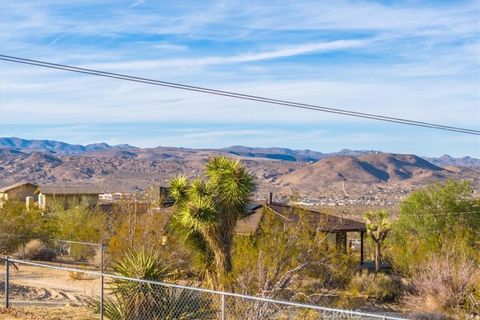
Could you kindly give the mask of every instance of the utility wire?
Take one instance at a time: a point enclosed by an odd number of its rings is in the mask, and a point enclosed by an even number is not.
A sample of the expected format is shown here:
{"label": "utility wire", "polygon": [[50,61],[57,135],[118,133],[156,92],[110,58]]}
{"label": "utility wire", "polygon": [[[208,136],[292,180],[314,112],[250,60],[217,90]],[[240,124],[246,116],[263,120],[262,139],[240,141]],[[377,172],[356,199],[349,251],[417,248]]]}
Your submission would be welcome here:
{"label": "utility wire", "polygon": [[[452,212],[442,212],[440,213],[428,212],[428,215],[430,215],[434,217],[437,216],[444,216],[455,215],[472,214],[480,214],[480,209],[476,211]],[[421,213],[420,215],[425,215],[425,213]]]}
{"label": "utility wire", "polygon": [[311,110],[349,116],[374,120],[428,128],[456,132],[475,135],[480,135],[480,130],[469,129],[460,127],[448,126],[432,123],[366,113],[342,109],[326,107],[310,104],[301,103],[258,96],[194,86],[178,83],[164,81],[121,74],[60,64],[5,55],[0,55],[0,60],[66,71],[92,75],[122,80],[142,83],[202,93],[260,102],[284,106]]}

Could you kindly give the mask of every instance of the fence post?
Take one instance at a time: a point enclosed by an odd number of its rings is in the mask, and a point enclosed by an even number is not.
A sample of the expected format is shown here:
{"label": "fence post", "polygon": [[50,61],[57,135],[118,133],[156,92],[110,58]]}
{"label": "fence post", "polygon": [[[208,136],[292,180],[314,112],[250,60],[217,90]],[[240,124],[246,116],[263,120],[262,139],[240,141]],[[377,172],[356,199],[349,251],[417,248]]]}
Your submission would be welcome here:
{"label": "fence post", "polygon": [[100,269],[101,279],[100,298],[100,319],[103,320],[104,318],[104,271],[104,248],[103,241],[100,246],[100,251],[101,249],[100,256],[101,254],[100,261]]}
{"label": "fence post", "polygon": [[9,258],[8,255],[5,259],[5,275],[4,284],[5,302],[5,308],[9,308],[9,280],[10,276],[9,271]]}
{"label": "fence post", "polygon": [[221,320],[226,320],[226,306],[225,295],[223,292],[221,295]]}

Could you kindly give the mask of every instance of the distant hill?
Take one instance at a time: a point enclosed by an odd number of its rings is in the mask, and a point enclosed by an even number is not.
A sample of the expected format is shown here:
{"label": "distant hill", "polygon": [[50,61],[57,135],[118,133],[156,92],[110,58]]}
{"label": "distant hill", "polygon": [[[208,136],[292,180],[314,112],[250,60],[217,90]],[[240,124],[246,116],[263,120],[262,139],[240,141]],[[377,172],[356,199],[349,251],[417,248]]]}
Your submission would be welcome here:
{"label": "distant hill", "polygon": [[63,154],[78,154],[93,150],[97,151],[112,148],[107,144],[103,143],[91,144],[86,146],[74,144],[70,144],[63,142],[51,140],[30,140],[13,137],[2,137],[0,140],[0,148],[7,148],[19,150],[27,152],[37,151],[62,153]]}
{"label": "distant hill", "polygon": [[[57,153],[65,155],[80,155],[107,157],[123,157],[153,160],[170,159],[179,159],[187,155],[209,152],[223,153],[248,158],[261,158],[286,161],[305,162],[313,162],[330,157],[343,156],[360,156],[370,154],[382,153],[381,151],[365,150],[355,150],[343,149],[337,152],[329,153],[325,153],[309,150],[294,150],[286,148],[273,147],[265,148],[255,147],[235,146],[219,149],[195,149],[168,147],[140,148],[125,144],[112,146],[105,143],[98,143],[85,145],[69,144],[64,142],[49,140],[30,140],[11,137],[2,137],[0,140],[0,150],[5,148],[23,152],[31,152],[36,151]],[[444,155],[440,157],[422,157],[426,160],[440,167],[452,166],[469,167],[480,167],[480,159],[473,158],[467,156],[459,158],[455,158],[448,155]]]}
{"label": "distant hill", "polygon": [[450,156],[451,155],[443,155],[443,156],[436,158],[430,158],[426,157],[425,159],[439,166],[445,167],[448,166],[473,167],[480,167],[480,159],[478,159],[467,156],[459,158],[455,158]]}
{"label": "distant hill", "polygon": [[316,185],[340,182],[360,184],[393,183],[408,180],[418,182],[432,177],[437,178],[444,178],[449,175],[448,171],[432,164],[429,162],[417,156],[411,155],[380,153],[368,154],[356,157],[350,156],[339,156],[326,158],[280,177],[277,182],[280,185],[295,185],[301,188],[310,188]]}
{"label": "distant hill", "polygon": [[85,146],[68,144],[63,142],[47,140],[29,140],[11,137],[12,138],[0,138],[0,147],[21,150],[26,152],[31,151],[46,151],[66,153],[80,153],[85,151]]}
{"label": "distant hill", "polygon": [[0,138],[0,186],[26,180],[39,183],[54,184],[93,184],[111,191],[137,191],[145,189],[154,184],[166,185],[173,176],[184,174],[191,177],[202,175],[205,162],[211,154],[221,154],[239,158],[256,177],[258,186],[256,194],[261,198],[272,190],[278,196],[287,197],[293,192],[298,192],[303,196],[312,199],[325,198],[363,197],[392,199],[396,201],[415,188],[432,182],[450,178],[471,180],[476,190],[480,191],[480,160],[468,157],[454,158],[449,156],[427,159],[415,155],[395,154],[364,150],[349,150],[345,149],[335,153],[324,153],[308,150],[293,150],[285,148],[258,148],[235,146],[222,149],[196,149],[169,147],[141,148],[125,145],[112,146],[104,143],[85,145],[74,145],[58,141],[42,140],[28,140],[16,138]]}
{"label": "distant hill", "polygon": [[286,148],[256,148],[241,146],[231,146],[231,147],[220,149],[234,155],[246,157],[264,158],[280,160],[291,161],[296,161],[309,162],[316,161],[323,158],[328,155],[322,153],[309,150],[293,150]]}

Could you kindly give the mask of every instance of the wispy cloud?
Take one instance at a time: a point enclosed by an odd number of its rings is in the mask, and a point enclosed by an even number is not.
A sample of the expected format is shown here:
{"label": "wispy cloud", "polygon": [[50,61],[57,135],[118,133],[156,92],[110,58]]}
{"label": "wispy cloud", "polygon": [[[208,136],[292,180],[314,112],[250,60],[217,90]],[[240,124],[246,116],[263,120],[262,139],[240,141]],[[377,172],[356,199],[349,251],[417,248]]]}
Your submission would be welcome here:
{"label": "wispy cloud", "polygon": [[[3,53],[160,79],[323,105],[474,128],[478,126],[480,115],[479,70],[478,1],[435,2],[429,1],[399,2],[287,0],[278,2],[258,1],[246,5],[241,1],[145,1],[123,0],[107,2],[45,0],[28,2],[2,1],[0,7],[2,12],[0,46]],[[468,143],[457,143],[450,139],[440,139],[438,134],[412,136],[408,127],[401,133],[394,127],[385,127],[386,140],[378,139],[377,122],[365,127],[365,121],[306,111],[293,110],[147,86],[16,65],[2,62],[0,78],[2,89],[1,124],[41,123],[58,124],[71,122],[96,123],[108,121],[115,123],[137,122],[217,124],[228,123],[237,125],[236,134],[224,129],[183,133],[177,141],[174,134],[168,140],[182,145],[194,140],[201,144],[235,144],[237,140],[256,144],[251,125],[291,125],[287,131],[263,130],[265,138],[257,144],[279,144],[291,136],[291,146],[328,140],[339,149],[348,143],[348,138],[340,138],[340,132],[364,148],[401,147],[401,143],[391,137],[402,136],[411,142],[412,148],[421,149],[420,143],[432,152],[442,148],[468,153]],[[328,137],[298,134],[304,126],[313,124],[323,127],[333,123],[343,129]],[[126,143],[132,131],[121,128],[111,132]]]}
{"label": "wispy cloud", "polygon": [[242,63],[276,59],[315,53],[329,52],[333,51],[351,49],[363,47],[374,41],[371,38],[364,40],[340,40],[325,42],[298,44],[294,44],[287,46],[284,45],[280,48],[272,50],[239,54],[231,56],[218,56],[196,57],[177,59],[165,59],[126,61],[111,63],[100,63],[85,65],[89,68],[104,68],[121,70],[129,69],[142,70],[156,68],[183,68]]}
{"label": "wispy cloud", "polygon": [[185,45],[174,44],[172,43],[161,42],[161,43],[154,44],[153,47],[156,49],[162,50],[177,51],[184,51],[188,49],[189,48]]}
{"label": "wispy cloud", "polygon": [[66,36],[62,35],[58,37],[57,37],[51,41],[48,45],[50,46],[54,45],[65,37]]}
{"label": "wispy cloud", "polygon": [[129,8],[133,8],[138,6],[141,5],[147,1],[145,0],[138,0],[136,1],[127,7]]}

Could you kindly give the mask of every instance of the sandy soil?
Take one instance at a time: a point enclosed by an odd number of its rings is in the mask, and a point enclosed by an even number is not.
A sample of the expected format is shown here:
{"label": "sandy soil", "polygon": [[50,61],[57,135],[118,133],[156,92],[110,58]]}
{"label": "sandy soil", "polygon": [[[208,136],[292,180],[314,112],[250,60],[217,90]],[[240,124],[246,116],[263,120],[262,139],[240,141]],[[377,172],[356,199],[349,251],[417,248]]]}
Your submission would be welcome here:
{"label": "sandy soil", "polygon": [[20,319],[41,320],[88,320],[99,319],[99,316],[92,313],[89,309],[78,307],[67,306],[60,308],[45,308],[41,307],[19,308],[13,308],[10,310],[0,308],[0,320],[16,320]]}
{"label": "sandy soil", "polygon": [[[97,319],[100,317],[84,306],[88,300],[99,296],[100,290],[100,278],[84,274],[77,275],[74,280],[71,273],[66,271],[37,267],[19,264],[16,268],[12,266],[10,270],[10,301],[13,308],[8,310],[0,308],[0,320],[21,319],[44,320],[69,320],[77,319],[84,320]],[[0,299],[4,299],[3,292],[0,292]],[[3,287],[3,279],[0,279],[0,286]]]}
{"label": "sandy soil", "polygon": [[100,280],[98,277],[82,274],[80,279],[73,279],[71,273],[67,271],[57,270],[30,266],[19,264],[17,269],[12,267],[10,275],[11,287],[11,299],[12,305],[17,305],[26,306],[43,304],[51,306],[74,305],[84,305],[87,300],[98,296],[100,292]]}
{"label": "sandy soil", "polygon": [[[84,320],[98,319],[100,317],[94,314],[89,308],[85,307],[87,301],[98,296],[100,292],[100,280],[101,279],[80,273],[80,279],[73,279],[71,273],[67,271],[58,270],[29,266],[21,264],[17,266],[18,270],[12,266],[10,270],[10,301],[12,306],[11,310],[0,309],[0,320],[15,319],[48,320],[71,320],[75,319]],[[0,292],[0,299],[3,299],[3,292]],[[0,287],[4,287],[1,282]]]}

